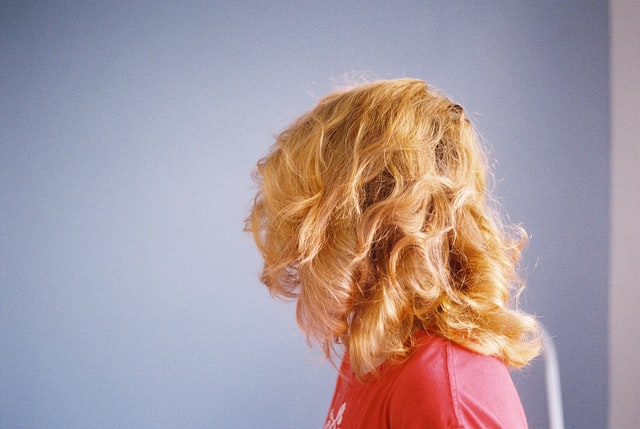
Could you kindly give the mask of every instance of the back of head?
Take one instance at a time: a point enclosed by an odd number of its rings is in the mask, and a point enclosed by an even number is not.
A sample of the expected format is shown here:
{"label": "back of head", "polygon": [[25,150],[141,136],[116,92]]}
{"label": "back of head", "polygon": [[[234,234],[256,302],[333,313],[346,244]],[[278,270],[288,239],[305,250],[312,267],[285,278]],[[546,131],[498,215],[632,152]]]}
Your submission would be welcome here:
{"label": "back of head", "polygon": [[515,270],[526,236],[521,229],[503,226],[488,201],[485,157],[472,126],[462,108],[417,79],[372,82],[346,91],[330,94],[278,136],[268,156],[258,162],[256,177],[260,188],[247,223],[264,258],[262,280],[276,296],[297,298],[297,320],[309,339],[322,345],[328,357],[336,343],[347,347],[354,371],[360,375],[372,372],[384,361],[400,360],[411,351],[413,335],[418,329],[450,339],[480,353],[497,356],[515,367],[524,364],[538,352],[533,318],[509,307],[512,287],[519,285]]}

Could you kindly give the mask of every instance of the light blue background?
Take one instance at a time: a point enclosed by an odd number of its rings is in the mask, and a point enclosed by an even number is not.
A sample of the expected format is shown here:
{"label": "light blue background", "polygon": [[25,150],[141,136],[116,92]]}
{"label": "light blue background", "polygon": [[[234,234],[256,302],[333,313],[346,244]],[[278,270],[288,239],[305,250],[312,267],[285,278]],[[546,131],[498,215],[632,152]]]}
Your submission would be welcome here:
{"label": "light blue background", "polygon": [[[607,1],[467,1],[151,2],[2,2],[0,17],[0,428],[320,428],[333,390],[335,371],[308,348],[295,326],[293,306],[274,302],[257,279],[260,260],[242,226],[254,191],[250,178],[251,168],[272,142],[272,136],[336,85],[341,75],[364,71],[377,78],[419,77],[443,89],[475,115],[479,130],[493,150],[498,195],[514,222],[522,222],[533,237],[524,259],[529,285],[522,304],[538,315],[556,337],[561,363],[567,428],[605,428],[607,407],[607,310],[609,173],[608,38]],[[546,427],[539,362],[516,377],[533,428]]]}

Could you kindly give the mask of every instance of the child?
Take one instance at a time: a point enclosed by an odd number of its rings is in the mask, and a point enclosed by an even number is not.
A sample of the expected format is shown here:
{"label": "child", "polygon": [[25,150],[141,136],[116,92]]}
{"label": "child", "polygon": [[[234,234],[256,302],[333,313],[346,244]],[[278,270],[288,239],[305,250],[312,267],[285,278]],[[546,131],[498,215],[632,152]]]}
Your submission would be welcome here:
{"label": "child", "polygon": [[311,342],[319,344],[329,359],[344,350],[336,388],[324,428],[330,429],[423,428],[527,428],[524,412],[506,368],[524,365],[540,351],[534,318],[510,307],[512,287],[520,285],[515,269],[527,236],[520,227],[504,226],[492,208],[486,185],[486,160],[472,126],[463,109],[415,78],[367,83],[347,91],[330,94],[278,136],[268,156],[258,162],[256,174],[259,190],[245,228],[251,231],[264,260],[261,279],[275,296],[297,298],[297,320]]}

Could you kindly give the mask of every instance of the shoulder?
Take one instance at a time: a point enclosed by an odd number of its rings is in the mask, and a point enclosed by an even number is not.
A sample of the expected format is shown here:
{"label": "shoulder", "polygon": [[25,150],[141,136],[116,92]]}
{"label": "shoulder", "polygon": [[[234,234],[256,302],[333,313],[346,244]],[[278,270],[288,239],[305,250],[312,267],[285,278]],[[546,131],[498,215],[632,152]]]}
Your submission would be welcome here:
{"label": "shoulder", "polygon": [[423,335],[418,337],[416,349],[409,359],[403,364],[396,380],[390,412],[402,421],[401,427],[412,427],[411,421],[421,421],[438,427],[487,428],[526,428],[526,421],[520,401],[507,369],[499,359],[478,354],[463,347],[439,337]]}

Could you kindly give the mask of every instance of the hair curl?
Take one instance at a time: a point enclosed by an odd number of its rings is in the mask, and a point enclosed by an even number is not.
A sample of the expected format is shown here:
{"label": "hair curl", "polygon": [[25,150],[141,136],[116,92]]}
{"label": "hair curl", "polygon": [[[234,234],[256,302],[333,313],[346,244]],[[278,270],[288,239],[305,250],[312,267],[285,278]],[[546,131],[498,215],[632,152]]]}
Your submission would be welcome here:
{"label": "hair curl", "polygon": [[415,331],[422,330],[447,338],[479,353],[497,356],[510,366],[523,366],[540,351],[534,317],[510,307],[512,290],[521,290],[522,284],[515,269],[527,237],[522,227],[503,225],[491,203],[486,184],[486,160],[474,130],[462,108],[417,79],[399,79],[365,84],[346,91],[330,94],[278,136],[268,156],[258,162],[255,177],[259,190],[245,228],[251,232],[265,260],[261,279],[275,296],[297,298],[297,321],[311,343],[319,343],[329,359],[337,344],[343,344],[349,352],[352,368],[358,376],[374,373],[382,362],[403,360],[412,350]]}

